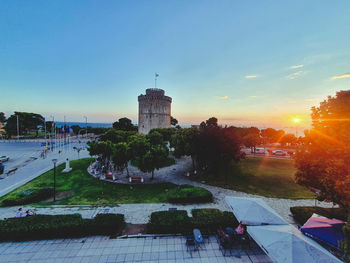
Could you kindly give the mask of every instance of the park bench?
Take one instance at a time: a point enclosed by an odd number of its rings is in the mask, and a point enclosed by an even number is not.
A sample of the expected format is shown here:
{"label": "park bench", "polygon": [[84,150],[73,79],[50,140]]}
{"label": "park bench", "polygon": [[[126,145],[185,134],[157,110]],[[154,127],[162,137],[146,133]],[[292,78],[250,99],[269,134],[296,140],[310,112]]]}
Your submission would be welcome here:
{"label": "park bench", "polygon": [[112,173],[106,173],[105,177],[107,178],[105,179],[110,179],[114,181],[115,179],[116,181],[116,178],[114,174]]}
{"label": "park bench", "polygon": [[18,169],[19,168],[14,168],[6,172],[7,177],[8,176],[13,173],[14,174]]}
{"label": "park bench", "polygon": [[143,183],[144,181],[143,177],[130,177],[129,180],[130,183],[135,182],[139,182]]}

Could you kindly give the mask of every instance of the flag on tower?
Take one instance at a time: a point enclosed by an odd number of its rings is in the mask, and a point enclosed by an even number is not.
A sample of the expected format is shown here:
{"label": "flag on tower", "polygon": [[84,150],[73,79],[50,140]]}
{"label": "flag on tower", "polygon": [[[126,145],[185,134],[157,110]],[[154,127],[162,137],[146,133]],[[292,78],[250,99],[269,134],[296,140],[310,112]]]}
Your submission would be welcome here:
{"label": "flag on tower", "polygon": [[155,76],[156,78],[160,76],[159,75],[158,73],[155,73]]}

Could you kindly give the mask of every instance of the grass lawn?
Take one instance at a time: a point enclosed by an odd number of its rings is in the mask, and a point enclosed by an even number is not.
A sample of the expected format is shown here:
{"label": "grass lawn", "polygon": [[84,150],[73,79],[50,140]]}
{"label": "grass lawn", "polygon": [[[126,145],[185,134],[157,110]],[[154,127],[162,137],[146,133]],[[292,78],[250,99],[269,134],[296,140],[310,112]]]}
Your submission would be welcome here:
{"label": "grass lawn", "polygon": [[316,196],[306,188],[299,185],[294,182],[294,175],[296,171],[294,164],[294,160],[287,160],[268,158],[252,158],[254,157],[243,160],[237,164],[233,163],[229,170],[226,184],[224,171],[220,171],[203,176],[200,177],[199,180],[205,180],[207,184],[218,186],[248,193],[270,197],[295,199],[310,198],[310,199]]}
{"label": "grass lawn", "polygon": [[[126,203],[154,203],[167,202],[167,191],[177,187],[177,185],[171,183],[149,184],[142,184],[128,185],[116,184],[99,180],[88,174],[87,169],[88,165],[94,160],[89,158],[75,161],[71,161],[71,166],[74,170],[67,174],[61,172],[64,168],[64,163],[57,168],[56,184],[58,195],[63,192],[72,193],[67,197],[55,202],[55,204],[68,205],[92,205]],[[27,189],[53,187],[53,169],[47,172],[11,192],[3,197],[0,198],[0,203],[3,199],[16,197],[19,192]],[[37,203],[40,205],[48,205],[53,203],[49,201]]]}

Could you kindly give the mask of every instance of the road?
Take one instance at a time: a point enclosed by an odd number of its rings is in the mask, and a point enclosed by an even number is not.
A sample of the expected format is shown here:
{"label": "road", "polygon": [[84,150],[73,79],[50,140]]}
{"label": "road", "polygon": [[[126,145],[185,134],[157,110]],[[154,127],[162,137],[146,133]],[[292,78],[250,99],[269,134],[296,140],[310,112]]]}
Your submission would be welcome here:
{"label": "road", "polygon": [[[18,168],[16,172],[0,180],[0,197],[33,179],[45,172],[53,168],[53,164],[52,159],[58,159],[58,165],[62,163],[67,159],[72,160],[89,157],[88,151],[86,149],[86,143],[82,143],[74,142],[68,145],[61,146],[47,153],[46,158],[41,158],[40,155],[43,150],[41,146],[41,142],[23,142],[19,143],[9,142],[0,142],[0,155],[5,155],[10,157],[9,161],[4,163],[5,167],[5,172],[15,168]],[[78,155],[77,151],[73,149],[73,147],[84,148]]]}

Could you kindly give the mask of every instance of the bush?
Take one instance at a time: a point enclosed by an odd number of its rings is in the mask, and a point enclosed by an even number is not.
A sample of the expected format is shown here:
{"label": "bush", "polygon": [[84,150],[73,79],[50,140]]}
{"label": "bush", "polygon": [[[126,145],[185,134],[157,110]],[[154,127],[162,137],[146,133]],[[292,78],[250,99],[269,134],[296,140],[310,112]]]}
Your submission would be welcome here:
{"label": "bush", "polygon": [[202,232],[207,233],[215,233],[217,229],[221,227],[222,228],[230,227],[235,228],[238,224],[238,222],[233,213],[225,211],[225,212],[221,211],[217,209],[194,209],[191,211],[193,216],[192,220],[193,226],[200,229]]}
{"label": "bush", "polygon": [[191,220],[188,216],[187,211],[183,210],[175,210],[171,211],[165,211],[153,212],[151,215],[150,220],[148,224],[148,230],[150,233],[167,234],[184,234],[190,232],[192,228]]}
{"label": "bush", "polygon": [[57,238],[68,238],[92,235],[109,235],[118,234],[124,226],[124,215],[116,214],[109,214],[99,215],[92,219],[82,219],[81,214],[76,214],[72,215],[39,215],[29,216],[22,218],[11,218],[3,220],[0,220],[0,241],[11,240],[31,240]]}
{"label": "bush", "polygon": [[14,197],[3,200],[1,205],[4,206],[13,206],[22,205],[39,202],[45,200],[49,198],[53,195],[53,188],[43,188],[39,189],[37,188],[33,188],[31,189],[27,189],[20,192]]}
{"label": "bush", "polygon": [[183,210],[165,211],[155,212],[151,214],[150,220],[148,224],[148,230],[150,233],[167,234],[184,234],[191,233],[194,228],[198,228],[204,233],[215,233],[218,228],[221,227],[223,228],[230,227],[234,228],[239,224],[233,214],[229,212],[223,212],[217,209],[192,209],[192,217],[188,217],[187,212]]}
{"label": "bush", "polygon": [[291,207],[290,210],[296,222],[301,225],[305,224],[306,221],[311,217],[313,213],[315,213],[328,218],[334,218],[339,219],[345,221],[347,220],[348,212],[346,209],[342,208],[332,208],[312,207],[307,207],[297,206],[295,207]]}
{"label": "bush", "polygon": [[190,185],[181,185],[176,188],[170,190],[167,197],[169,203],[178,203],[182,204],[191,203],[204,203],[211,202],[213,201],[213,197],[211,192],[201,187],[197,187]]}

